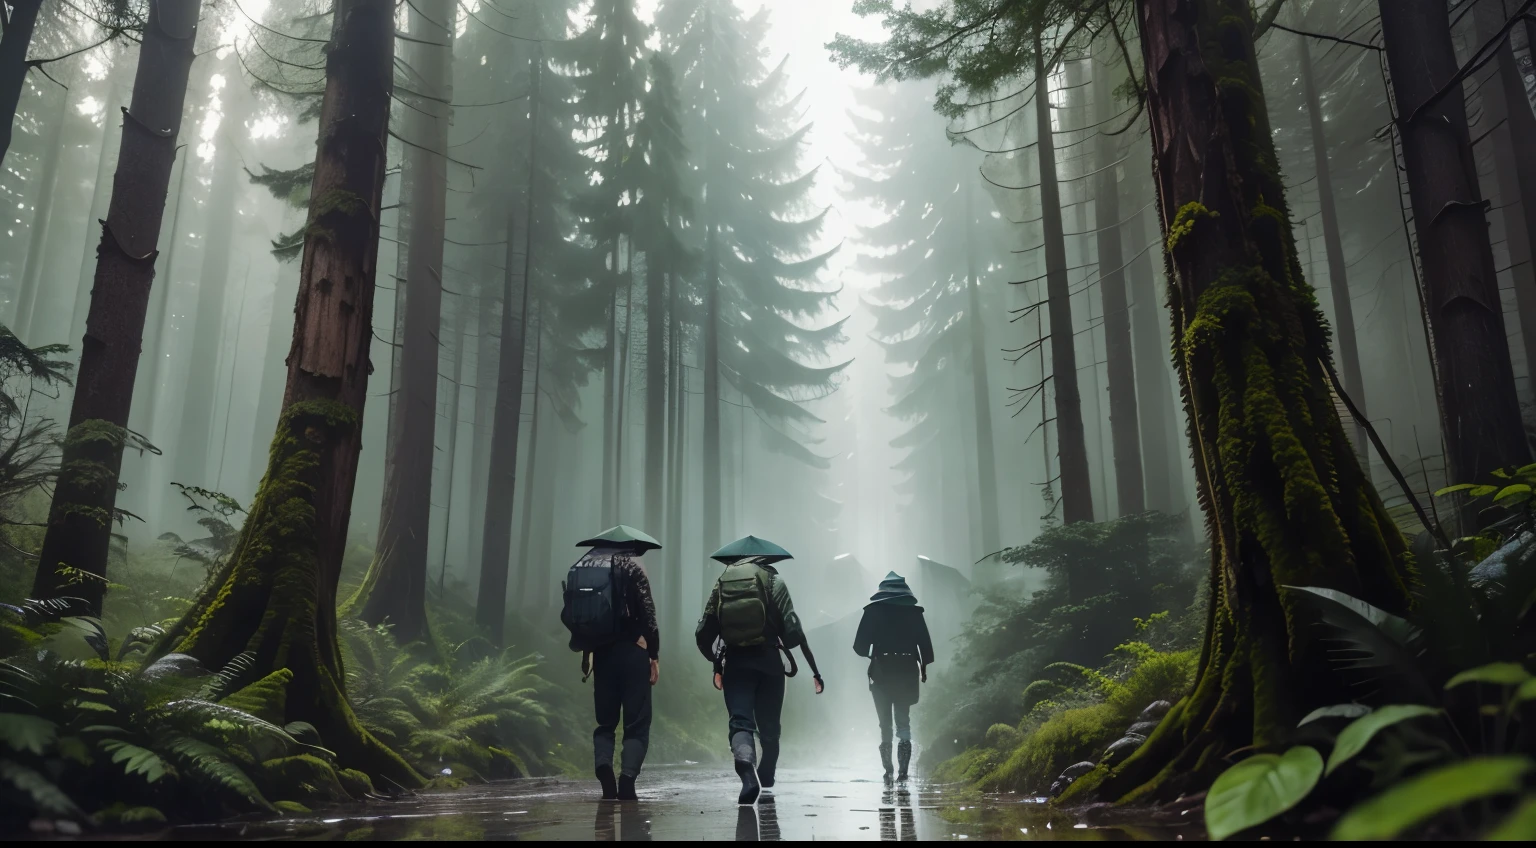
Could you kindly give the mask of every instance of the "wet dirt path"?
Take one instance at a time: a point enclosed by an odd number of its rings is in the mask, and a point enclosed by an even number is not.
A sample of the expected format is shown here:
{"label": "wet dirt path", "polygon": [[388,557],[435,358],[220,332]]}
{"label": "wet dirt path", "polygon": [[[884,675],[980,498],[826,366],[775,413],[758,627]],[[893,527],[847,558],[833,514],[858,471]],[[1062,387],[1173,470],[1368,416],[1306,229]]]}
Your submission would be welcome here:
{"label": "wet dirt path", "polygon": [[541,779],[502,782],[455,791],[345,806],[302,817],[174,828],[158,835],[166,839],[445,840],[677,841],[766,840],[940,840],[1013,839],[1030,840],[1177,839],[1179,831],[1087,827],[1065,815],[1018,796],[974,796],[913,781],[910,786],[889,788],[855,769],[781,769],[779,786],[754,807],[739,807],[734,800],[740,784],[728,767],[691,766],[649,766],[641,777],[638,802],[599,802],[595,782]]}

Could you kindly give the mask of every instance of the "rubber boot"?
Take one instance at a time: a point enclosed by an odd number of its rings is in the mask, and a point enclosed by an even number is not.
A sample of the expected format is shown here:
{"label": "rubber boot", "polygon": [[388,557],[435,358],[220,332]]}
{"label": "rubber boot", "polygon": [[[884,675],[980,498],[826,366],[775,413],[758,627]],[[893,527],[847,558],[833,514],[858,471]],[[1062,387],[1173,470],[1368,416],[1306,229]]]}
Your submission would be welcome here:
{"label": "rubber boot", "polygon": [[618,800],[625,801],[637,801],[638,797],[635,790],[635,777],[628,775],[620,775],[619,779],[617,795]]}
{"label": "rubber boot", "polygon": [[754,805],[761,791],[761,787],[756,770],[756,751],[753,735],[744,731],[739,731],[731,736],[731,744],[736,772],[742,781],[742,788],[738,800],[741,805]]}
{"label": "rubber boot", "polygon": [[612,765],[605,764],[596,767],[596,776],[602,786],[602,800],[617,800],[619,796]]}
{"label": "rubber boot", "polygon": [[889,742],[883,742],[880,747],[880,754],[883,766],[883,775],[884,781],[888,784],[892,781],[893,767],[891,746]]}
{"label": "rubber boot", "polygon": [[775,785],[776,766],[779,754],[778,743],[769,744],[765,742],[762,746],[761,756],[758,765],[758,775],[760,784],[763,789],[770,789]]}
{"label": "rubber boot", "polygon": [[908,780],[909,765],[912,752],[912,743],[907,740],[903,740],[898,743],[897,749],[899,769],[897,777],[897,782],[904,782]]}

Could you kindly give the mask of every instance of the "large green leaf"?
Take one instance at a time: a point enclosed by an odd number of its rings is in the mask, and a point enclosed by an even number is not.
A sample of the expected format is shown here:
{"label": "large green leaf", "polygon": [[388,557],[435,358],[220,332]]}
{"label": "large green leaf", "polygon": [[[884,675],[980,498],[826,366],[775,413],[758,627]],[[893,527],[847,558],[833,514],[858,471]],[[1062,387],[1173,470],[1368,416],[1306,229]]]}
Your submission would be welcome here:
{"label": "large green leaf", "polygon": [[1382,730],[1406,720],[1441,713],[1439,709],[1421,705],[1387,705],[1352,722],[1341,731],[1327,765],[1325,774],[1330,774],[1337,768],[1363,751],[1373,737]]}
{"label": "large green leaf", "polygon": [[1457,673],[1445,684],[1445,689],[1451,689],[1467,683],[1480,683],[1505,686],[1516,686],[1532,679],[1532,675],[1518,663],[1496,662]]}
{"label": "large green leaf", "polygon": [[1436,694],[1422,676],[1418,659],[1421,632],[1406,620],[1342,592],[1318,587],[1285,586],[1317,612],[1320,619],[1335,632],[1335,640],[1345,645],[1344,649],[1332,652],[1342,667],[1349,670],[1375,671],[1389,678],[1399,699],[1427,703],[1435,702]]}
{"label": "large green leaf", "polygon": [[1217,778],[1207,795],[1205,809],[1206,826],[1211,840],[1220,840],[1265,822],[1293,807],[1308,795],[1323,774],[1323,758],[1314,748],[1298,745],[1282,755],[1262,754],[1248,758],[1229,769]]}
{"label": "large green leaf", "polygon": [[0,713],[0,741],[14,751],[40,754],[57,738],[57,727],[55,723],[39,716],[16,713]]}
{"label": "large green leaf", "polygon": [[1349,841],[1391,839],[1406,830],[1466,802],[1493,795],[1518,793],[1521,788],[1522,777],[1536,766],[1536,762],[1524,756],[1501,756],[1466,760],[1416,776],[1353,808],[1335,826],[1331,838]]}
{"label": "large green leaf", "polygon": [[1371,712],[1371,708],[1365,705],[1350,703],[1319,708],[1311,712],[1298,723],[1298,727],[1326,718],[1357,718]]}
{"label": "large green leaf", "polygon": [[1536,841],[1536,797],[1527,797],[1514,812],[1507,817],[1485,837],[1487,841]]}

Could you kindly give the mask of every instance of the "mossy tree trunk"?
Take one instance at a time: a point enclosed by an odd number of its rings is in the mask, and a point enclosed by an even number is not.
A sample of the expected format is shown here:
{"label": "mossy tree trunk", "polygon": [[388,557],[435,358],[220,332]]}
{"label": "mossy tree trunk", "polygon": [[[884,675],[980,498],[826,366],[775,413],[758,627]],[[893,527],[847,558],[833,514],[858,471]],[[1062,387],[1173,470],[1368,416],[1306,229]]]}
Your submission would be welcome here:
{"label": "mossy tree trunk", "polygon": [[[1442,3],[1383,1],[1379,8],[1410,197],[1434,362],[1439,376],[1440,411],[1449,479],[1453,482],[1485,482],[1493,470],[1530,462],[1530,453],[1518,405],[1496,273],[1470,137],[1466,108],[1460,84],[1450,84],[1459,67],[1451,38],[1449,12]],[[1486,517],[1466,503],[1459,512],[1464,533],[1477,530]]]}
{"label": "mossy tree trunk", "polygon": [[1049,69],[1045,67],[1041,42],[1037,33],[1034,45],[1035,109],[1042,217],[1051,358],[1051,371],[1058,450],[1062,521],[1067,524],[1094,519],[1091,482],[1082,415],[1067,260],[1054,146],[1048,78]]}
{"label": "mossy tree trunk", "polygon": [[1408,605],[1411,575],[1406,547],[1362,470],[1330,398],[1329,331],[1297,259],[1254,52],[1252,14],[1247,0],[1138,0],[1158,200],[1166,237],[1176,367],[1183,389],[1201,501],[1211,536],[1210,606],[1204,645],[1193,690],[1175,706],[1142,748],[1113,773],[1072,787],[1076,797],[1098,785],[1110,798],[1160,798],[1211,778],[1224,767],[1223,755],[1248,746],[1270,751],[1286,744],[1300,718],[1315,707],[1347,701],[1350,693],[1283,585],[1317,585],[1341,590],[1398,613]]}
{"label": "mossy tree trunk", "polygon": [[395,433],[387,448],[392,455],[387,465],[375,561],[359,616],[372,624],[391,622],[395,637],[404,644],[428,639],[426,603],[440,352],[448,140],[455,6],[446,0],[420,0],[409,12],[414,59],[422,92],[404,113],[408,127],[406,152],[413,174],[408,201],[410,209],[406,279],[398,282],[405,292]]}
{"label": "mossy tree trunk", "polygon": [[310,722],[343,763],[398,786],[420,786],[421,778],[413,769],[360,726],[346,699],[336,620],[336,597],[361,444],[361,425],[369,373],[381,203],[393,67],[393,4],[384,0],[340,0],[335,5],[316,160],[285,393],[265,475],[226,568],[165,640],[165,647],[194,656],[209,668],[220,668],[245,651],[252,655],[237,687],[286,667],[294,676],[285,693],[284,720]]}
{"label": "mossy tree trunk", "polygon": [[200,0],[158,0],[151,4],[124,126],[110,204],[97,253],[96,270],[67,434],[33,590],[36,598],[74,598],[84,603],[81,614],[101,615],[119,476],[156,259],[158,241],[191,65]]}

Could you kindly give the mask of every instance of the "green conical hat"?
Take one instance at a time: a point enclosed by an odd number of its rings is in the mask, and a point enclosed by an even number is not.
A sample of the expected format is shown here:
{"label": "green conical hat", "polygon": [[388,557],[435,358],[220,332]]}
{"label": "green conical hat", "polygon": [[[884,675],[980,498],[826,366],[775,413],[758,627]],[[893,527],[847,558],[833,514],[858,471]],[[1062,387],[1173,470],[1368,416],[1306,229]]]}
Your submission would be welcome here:
{"label": "green conical hat", "polygon": [[780,546],[770,541],[749,535],[726,545],[711,555],[712,559],[728,564],[734,563],[744,559],[757,558],[765,562],[775,562],[794,558],[789,552]]}
{"label": "green conical hat", "polygon": [[607,547],[633,549],[641,552],[652,550],[661,549],[662,545],[654,538],[640,530],[621,524],[576,544],[577,547]]}

